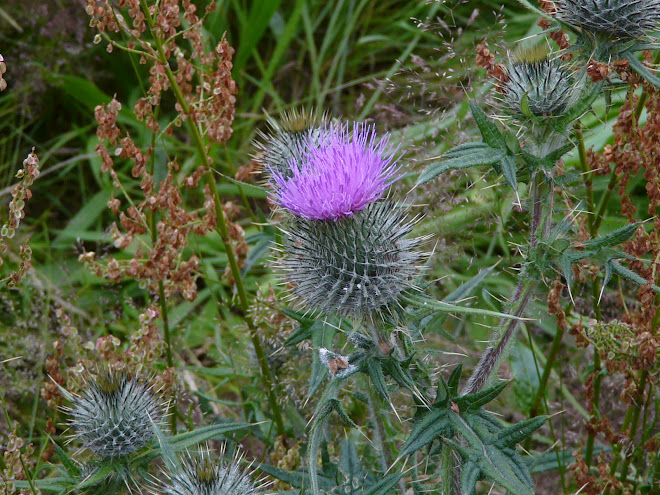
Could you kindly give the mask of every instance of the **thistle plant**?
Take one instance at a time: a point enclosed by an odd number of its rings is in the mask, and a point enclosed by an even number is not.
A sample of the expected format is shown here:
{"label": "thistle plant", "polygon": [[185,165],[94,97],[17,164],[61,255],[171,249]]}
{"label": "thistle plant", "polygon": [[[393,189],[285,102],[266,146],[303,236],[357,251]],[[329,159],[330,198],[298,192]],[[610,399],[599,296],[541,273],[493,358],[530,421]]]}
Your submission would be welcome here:
{"label": "thistle plant", "polygon": [[303,163],[305,153],[309,151],[310,144],[313,149],[326,139],[330,122],[327,114],[312,110],[294,108],[284,114],[280,120],[270,117],[268,119],[269,132],[258,131],[258,138],[254,144],[256,149],[255,158],[260,164],[266,173],[277,173],[287,180],[292,174],[292,162],[295,169]]}
{"label": "thistle plant", "polygon": [[165,479],[157,483],[159,490],[153,493],[161,493],[165,495],[256,495],[261,493],[262,484],[253,480],[254,473],[241,465],[242,456],[236,454],[229,460],[224,459],[224,444],[220,456],[216,458],[208,447],[200,449],[196,452],[181,456],[175,461],[170,469],[164,473]]}
{"label": "thistle plant", "polygon": [[73,431],[73,437],[82,441],[84,447],[102,459],[125,457],[136,452],[149,443],[154,437],[152,424],[160,422],[164,418],[165,405],[156,392],[148,382],[122,372],[108,371],[88,378],[80,394],[76,395],[64,390],[62,392],[72,405],[64,409],[70,416],[69,424]]}
{"label": "thistle plant", "polygon": [[558,26],[571,32],[575,38],[575,42],[569,49],[585,61],[594,60],[599,63],[610,65],[619,60],[626,60],[634,71],[653,86],[660,87],[660,79],[638,59],[637,53],[643,50],[656,50],[660,47],[655,36],[660,27],[660,2],[656,0],[558,0],[552,10],[554,17],[548,15],[534,7],[526,0],[519,0],[522,4],[544,16],[547,20],[556,21]]}

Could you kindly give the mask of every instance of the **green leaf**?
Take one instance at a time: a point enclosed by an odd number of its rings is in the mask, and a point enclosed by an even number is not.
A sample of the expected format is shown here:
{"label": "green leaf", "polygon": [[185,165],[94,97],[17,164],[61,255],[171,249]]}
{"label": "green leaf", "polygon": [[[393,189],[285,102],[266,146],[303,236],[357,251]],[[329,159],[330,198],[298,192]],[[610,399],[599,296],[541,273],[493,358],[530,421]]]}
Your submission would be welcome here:
{"label": "green leaf", "polygon": [[592,104],[601,94],[604,82],[599,82],[590,87],[586,88],[578,101],[566,114],[555,121],[555,129],[560,131],[566,128],[585,114],[590,109]]}
{"label": "green leaf", "polygon": [[500,132],[497,127],[475,103],[470,102],[470,106],[473,116],[482,135],[483,141],[492,148],[504,151],[506,150],[506,144],[503,136]]}
{"label": "green leaf", "polygon": [[494,386],[487,388],[473,394],[460,397],[455,400],[461,411],[476,412],[479,408],[495,399],[504,389],[508,384],[508,382],[502,382]]}
{"label": "green leaf", "polygon": [[458,364],[454,369],[450,375],[447,385],[448,390],[450,398],[453,399],[458,396],[458,388],[460,380],[462,373],[462,364]]}
{"label": "green leaf", "polygon": [[385,477],[367,489],[362,491],[360,495],[385,495],[396,485],[403,475],[405,473],[401,472],[402,473],[393,473]]}
{"label": "green leaf", "polygon": [[535,431],[543,425],[547,420],[547,416],[538,416],[508,427],[500,431],[497,435],[495,441],[495,445],[501,448],[509,447],[510,448],[514,447],[515,445],[528,437]]}
{"label": "green leaf", "polygon": [[461,495],[474,495],[476,483],[482,478],[482,472],[476,462],[468,461],[461,466]]}
{"label": "green leaf", "polygon": [[380,396],[388,402],[390,402],[389,392],[388,392],[384,374],[383,373],[382,365],[379,359],[374,357],[369,357],[363,361],[367,372],[376,391]]}
{"label": "green leaf", "polygon": [[449,407],[444,408],[432,409],[424,413],[415,423],[410,435],[401,449],[398,457],[400,459],[409,455],[420,449],[435,440],[436,438],[450,436],[452,431],[449,419]]}
{"label": "green leaf", "polygon": [[189,432],[181,433],[168,438],[169,445],[176,452],[181,451],[203,442],[228,433],[248,429],[253,425],[240,422],[229,422],[201,427]]}
{"label": "green leaf", "polygon": [[453,304],[435,300],[423,294],[417,294],[409,292],[403,294],[402,299],[408,303],[419,308],[441,312],[463,314],[471,314],[485,316],[489,316],[508,319],[521,319],[515,316],[488,310],[459,306]]}
{"label": "green leaf", "polygon": [[622,55],[622,57],[629,61],[628,62],[635,72],[643,78],[649,83],[659,89],[660,89],[660,78],[652,73],[650,71],[636,56],[635,53],[627,52]]}
{"label": "green leaf", "polygon": [[500,162],[500,170],[503,175],[506,182],[511,186],[514,191],[517,191],[518,187],[517,180],[517,169],[515,157],[511,155],[505,155]]}
{"label": "green leaf", "polygon": [[477,143],[483,146],[466,149],[463,153],[454,153],[450,155],[451,151],[456,151],[458,147],[445,154],[441,161],[431,164],[420,174],[416,185],[424,184],[435,178],[446,171],[463,169],[475,166],[487,166],[500,161],[505,155],[505,151],[498,149],[494,149],[483,143]]}
{"label": "green leaf", "polygon": [[62,464],[66,470],[68,474],[74,478],[78,478],[80,476],[81,472],[79,468],[62,448],[51,438],[51,441],[54,447],[55,454]]}

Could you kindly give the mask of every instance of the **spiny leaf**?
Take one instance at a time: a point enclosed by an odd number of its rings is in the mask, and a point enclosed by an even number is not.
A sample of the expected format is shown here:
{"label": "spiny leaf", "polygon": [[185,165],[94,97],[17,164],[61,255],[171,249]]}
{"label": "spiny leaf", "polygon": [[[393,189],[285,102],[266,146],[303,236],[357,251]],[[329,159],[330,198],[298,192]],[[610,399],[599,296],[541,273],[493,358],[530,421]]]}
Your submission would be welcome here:
{"label": "spiny leaf", "polygon": [[639,75],[652,85],[659,89],[660,89],[660,78],[652,73],[650,71],[635,55],[636,54],[629,52],[623,53],[623,58],[627,59],[630,65],[637,74]]}
{"label": "spiny leaf", "polygon": [[506,155],[501,159],[500,164],[500,170],[503,175],[506,182],[511,186],[514,191],[517,191],[518,187],[517,182],[517,170],[515,157],[511,155]]}
{"label": "spiny leaf", "polygon": [[583,243],[586,249],[597,249],[605,247],[614,247],[628,240],[636,231],[643,222],[635,222],[637,223],[629,224],[606,235],[601,236]]}
{"label": "spiny leaf", "polygon": [[401,449],[399,454],[399,458],[403,458],[420,449],[434,440],[439,437],[443,437],[450,436],[451,430],[451,426],[449,422],[449,408],[442,408],[440,409],[432,409],[426,412],[416,421],[409,437]]}
{"label": "spiny leaf", "polygon": [[603,86],[603,82],[598,82],[582,94],[580,100],[562,117],[557,119],[554,127],[558,130],[562,130],[566,128],[571,124],[584,115],[590,109],[592,104],[601,94]]}
{"label": "spiny leaf", "polygon": [[367,373],[371,380],[377,393],[384,399],[389,402],[390,400],[384,375],[381,363],[376,357],[370,357],[364,361]]}
{"label": "spiny leaf", "polygon": [[482,475],[481,470],[475,462],[467,461],[461,467],[461,495],[473,495],[475,492],[476,483],[481,479]]}
{"label": "spiny leaf", "polygon": [[416,294],[409,292],[402,294],[402,299],[406,302],[419,308],[433,310],[440,312],[463,314],[471,314],[485,316],[490,316],[508,319],[521,319],[518,317],[493,311],[454,305],[454,304],[438,301],[422,294]]}
{"label": "spiny leaf", "polygon": [[499,432],[495,440],[495,445],[501,448],[507,447],[512,448],[516,444],[530,436],[535,431],[539,428],[546,422],[547,418],[546,416],[539,416],[519,423],[506,428]]}
{"label": "spiny leaf", "polygon": [[483,146],[468,149],[461,153],[457,152],[455,148],[444,155],[442,160],[429,165],[420,175],[417,181],[417,185],[425,184],[439,175],[450,170],[457,170],[469,168],[475,166],[486,166],[498,162],[504,158],[505,154],[504,150],[494,149],[483,143],[475,143]]}
{"label": "spiny leaf", "polygon": [[447,384],[450,396],[451,399],[455,398],[458,394],[458,389],[459,383],[462,373],[462,364],[458,364],[451,373]]}
{"label": "spiny leaf", "polygon": [[362,491],[360,495],[384,495],[388,493],[398,482],[404,474],[402,471],[401,473],[393,473],[387,476],[376,483],[367,489]]}
{"label": "spiny leaf", "polygon": [[482,406],[490,402],[500,394],[508,384],[508,382],[503,382],[491,387],[480,391],[473,394],[460,397],[455,400],[461,411],[468,411],[473,412],[478,410]]}
{"label": "spiny leaf", "polygon": [[502,150],[506,150],[506,144],[503,136],[496,126],[486,115],[479,106],[472,102],[470,102],[470,106],[473,116],[482,135],[483,141],[492,148]]}

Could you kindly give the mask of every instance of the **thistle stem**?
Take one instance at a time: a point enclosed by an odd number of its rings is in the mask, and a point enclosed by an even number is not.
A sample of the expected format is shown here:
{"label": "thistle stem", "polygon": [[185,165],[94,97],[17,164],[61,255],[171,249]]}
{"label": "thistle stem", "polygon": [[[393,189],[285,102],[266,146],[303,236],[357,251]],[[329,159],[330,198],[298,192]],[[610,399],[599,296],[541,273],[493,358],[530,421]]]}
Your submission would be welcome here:
{"label": "thistle stem", "polygon": [[[496,344],[490,346],[486,349],[472,375],[468,381],[462,393],[464,395],[475,393],[482,389],[497,369],[510,344],[512,337],[518,328],[519,319],[513,319],[506,322],[502,322],[500,326],[506,325],[504,332],[499,338]],[[542,193],[544,189],[543,172],[537,171],[533,174],[531,185],[532,218],[530,227],[529,242],[530,247],[535,247],[538,242],[537,234],[543,220],[543,208]],[[514,316],[521,317],[524,313],[532,292],[538,284],[532,280],[527,281],[519,280],[511,300],[511,311]],[[553,212],[549,211],[546,217],[546,231]],[[549,193],[552,194],[552,187]]]}
{"label": "thistle stem", "polygon": [[[222,207],[222,202],[218,192],[213,170],[209,167],[209,171],[205,175],[205,180],[214,198],[216,218],[216,230],[219,235],[224,246],[238,296],[241,316],[248,326],[250,336],[260,368],[267,395],[279,435],[284,435],[284,424],[280,407],[278,402],[272,374],[263,347],[257,334],[254,323],[247,313],[249,303],[236,257],[230,242],[226,216]],[[190,107],[183,94],[172,71],[164,51],[162,41],[155,30],[155,24],[146,0],[140,0],[141,6],[145,16],[158,53],[158,59],[164,69],[172,90],[183,113],[190,117],[186,120],[191,135],[205,167],[210,165],[211,161],[208,155],[207,149],[197,125],[190,116]]]}

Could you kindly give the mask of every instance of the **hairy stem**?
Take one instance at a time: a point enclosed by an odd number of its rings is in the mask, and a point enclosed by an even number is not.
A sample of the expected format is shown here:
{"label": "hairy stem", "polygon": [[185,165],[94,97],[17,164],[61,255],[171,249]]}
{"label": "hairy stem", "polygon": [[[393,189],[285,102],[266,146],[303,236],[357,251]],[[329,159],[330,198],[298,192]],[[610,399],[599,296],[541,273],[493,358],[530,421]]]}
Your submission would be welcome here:
{"label": "hairy stem", "polygon": [[[205,180],[210,189],[215,201],[216,229],[224,246],[238,296],[241,316],[248,326],[251,339],[260,368],[269,403],[270,404],[279,435],[284,435],[284,424],[280,407],[278,402],[272,374],[261,342],[257,334],[254,323],[247,313],[249,302],[236,256],[231,245],[226,216],[222,208],[222,202],[218,192],[213,171],[210,167],[205,176]],[[190,107],[181,90],[171,69],[163,48],[163,43],[155,29],[155,24],[148,7],[146,0],[140,0],[142,8],[149,26],[158,54],[158,58],[164,69],[174,94],[184,114],[190,114]],[[209,166],[212,162],[208,155],[207,148],[197,125],[191,117],[186,120],[191,135],[204,166]]]}
{"label": "hairy stem", "polygon": [[[462,393],[465,395],[477,392],[483,388],[497,369],[509,346],[512,337],[518,329],[519,319],[513,319],[503,323],[499,326],[505,326],[504,332],[496,343],[488,347],[482,356],[472,375],[468,381]],[[535,247],[538,242],[537,233],[543,221],[543,204],[544,178],[542,172],[538,171],[532,176],[531,187],[532,217],[530,226],[529,243],[530,247]],[[514,316],[521,317],[524,313],[532,292],[536,286],[536,282],[530,281],[524,282],[520,280],[517,285],[511,300],[511,311]],[[549,211],[546,220],[546,228],[552,216]]]}

